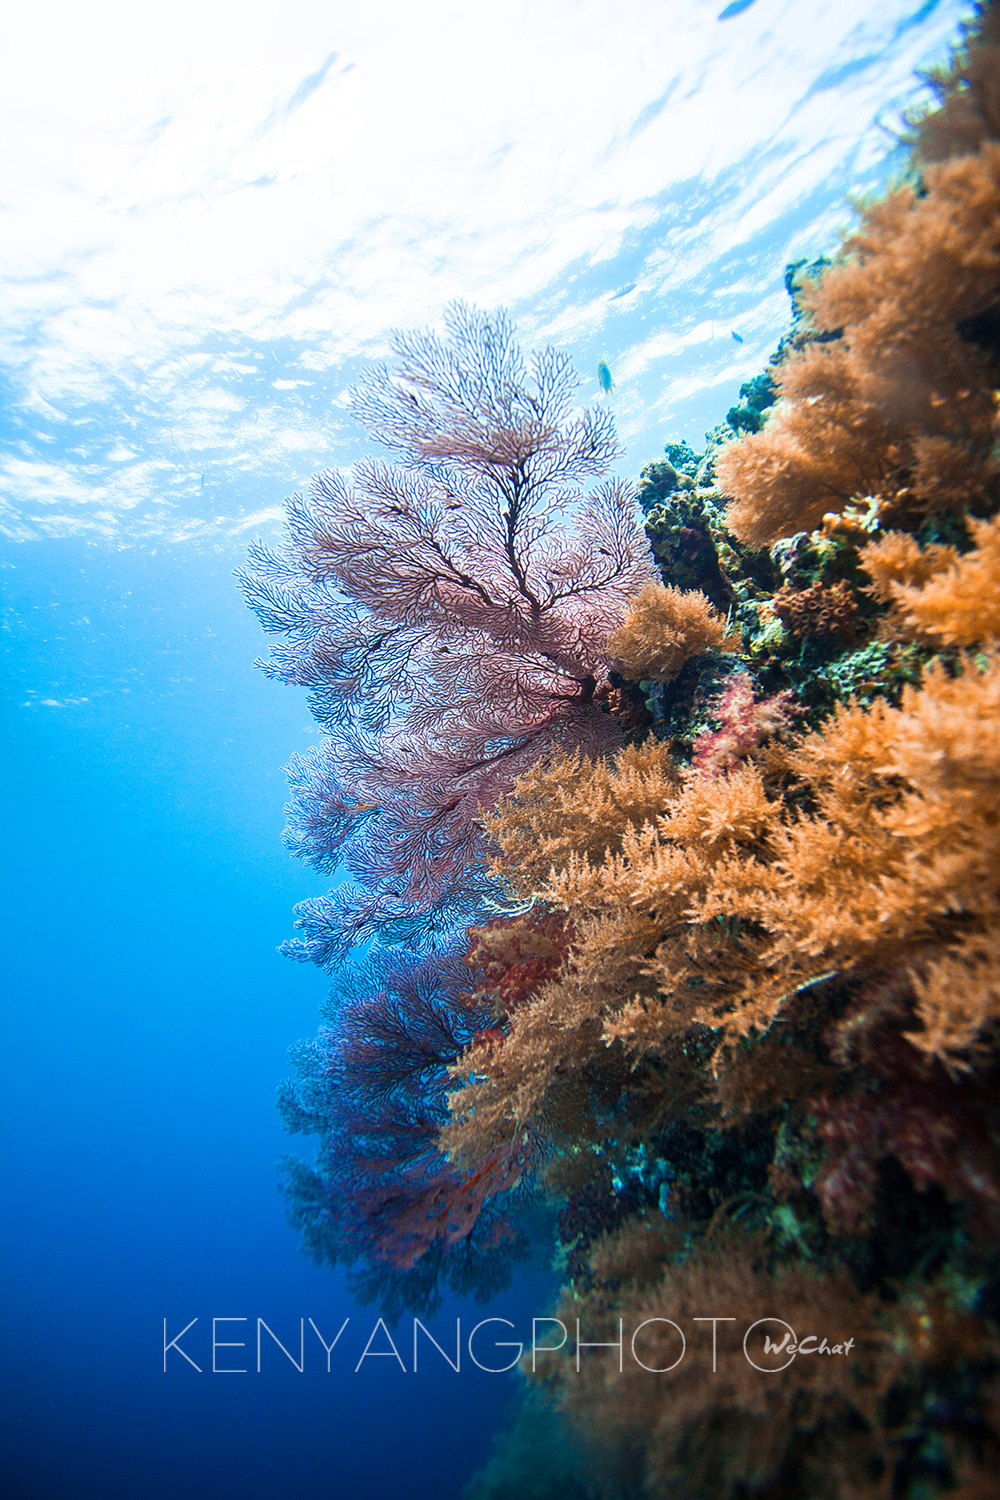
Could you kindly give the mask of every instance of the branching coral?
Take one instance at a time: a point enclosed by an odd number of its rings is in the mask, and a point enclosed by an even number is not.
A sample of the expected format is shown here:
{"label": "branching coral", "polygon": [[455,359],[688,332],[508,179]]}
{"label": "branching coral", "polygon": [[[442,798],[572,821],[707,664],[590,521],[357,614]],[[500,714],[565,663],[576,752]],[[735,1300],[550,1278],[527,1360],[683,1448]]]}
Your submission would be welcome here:
{"label": "branching coral", "polygon": [[[568,1095],[586,1095],[585,1068],[620,1067],[621,1046],[635,1058],[676,1044],[704,1011],[715,986],[739,995],[749,954],[760,951],[762,941],[749,934],[734,946],[723,927],[691,920],[693,906],[704,901],[721,872],[745,868],[747,885],[761,883],[754,851],[773,817],[759,772],[747,766],[723,776],[695,773],[679,778],[674,767],[659,769],[660,752],[634,751],[630,765],[632,819],[621,818],[614,842],[600,837],[601,813],[611,806],[606,768],[577,781],[575,803],[565,826],[560,821],[560,767],[549,780],[541,770],[517,791],[509,830],[504,806],[490,827],[506,856],[533,834],[540,842],[554,821],[561,835],[544,840],[549,852],[570,846],[541,888],[541,896],[568,917],[576,936],[565,969],[513,1015],[506,1039],[484,1059],[472,1048],[460,1068],[475,1079],[451,1100],[456,1119],[446,1138],[461,1159],[473,1161],[510,1135],[518,1120],[564,1114]],[[590,786],[594,788],[595,818],[588,820]]]}
{"label": "branching coral", "polygon": [[619,848],[628,830],[658,815],[677,788],[679,771],[667,746],[650,738],[640,746],[622,749],[613,760],[585,760],[559,752],[518,779],[512,796],[504,800],[501,808],[484,819],[484,829],[500,853],[494,866],[512,892],[530,897],[552,867],[562,865],[570,855],[602,855]]}
{"label": "branching coral", "polygon": [[887,531],[860,551],[860,563],[871,580],[871,593],[884,602],[892,602],[898,587],[921,588],[935,575],[957,561],[958,553],[953,546],[930,545],[922,548],[913,536],[903,532]]}
{"label": "branching coral", "polygon": [[[545,1180],[564,1196],[560,1240],[571,1284],[558,1315],[592,1341],[616,1339],[620,1323],[778,1313],[798,1329],[848,1323],[858,1340],[851,1359],[799,1361],[785,1377],[711,1365],[708,1336],[667,1376],[588,1350],[579,1369],[553,1360],[540,1380],[584,1447],[594,1500],[659,1494],[833,1500],[987,1493],[1000,1452],[996,1284],[1000,1284],[1000,528],[994,387],[1000,374],[1000,24],[994,12],[940,85],[945,107],[916,129],[918,179],[870,205],[836,263],[788,269],[800,316],[772,362],[765,406],[710,434],[703,458],[676,444],[642,476],[649,531],[669,587],[649,589],[612,645],[625,676],[646,679],[653,736],[589,766],[574,756],[541,759],[486,820],[497,877],[534,920],[559,921],[567,943],[560,968],[534,973],[487,1042],[478,1037],[456,1063],[444,1144],[463,1173],[514,1145],[528,1122],[549,1159]],[[697,636],[710,596],[738,620],[743,644]],[[649,1363],[662,1366],[678,1353],[670,1323],[647,1324]],[[734,501],[723,526],[711,468]]]}
{"label": "branching coral", "polygon": [[[612,1226],[636,1199],[624,1165],[612,1199],[596,1163],[658,1149],[677,1174],[678,1128],[716,1136],[725,1125],[778,1133],[769,1178],[742,1196],[780,1264],[797,1267],[779,1293],[792,1301],[810,1284],[819,1296],[840,1284],[846,1305],[861,1306],[844,1266],[883,1309],[902,1277],[919,1304],[928,1265],[985,1280],[996,1271],[1000,1228],[1000,1118],[996,1090],[1000,836],[1000,558],[994,463],[994,366],[981,319],[1000,289],[1000,147],[988,141],[977,154],[929,170],[923,195],[903,188],[868,210],[843,259],[808,296],[816,328],[843,334],[792,346],[776,375],[783,399],[762,428],[719,459],[720,481],[739,497],[728,523],[752,547],[846,509],[846,519],[774,547],[769,568],[725,555],[743,619],[784,621],[763,650],[761,625],[750,631],[753,670],[730,670],[685,765],[653,740],[589,768],[569,759],[540,762],[486,822],[499,854],[493,869],[515,897],[561,916],[572,936],[562,967],[520,998],[487,1048],[475,1042],[457,1064],[444,1143],[463,1172],[512,1143],[530,1120],[570,1195],[564,1233],[576,1236],[567,1262],[587,1312],[631,1305],[607,1256],[581,1267],[576,1205]],[[784,1405],[691,1377],[691,1398],[652,1409],[656,1388],[598,1372],[558,1386],[562,1401],[613,1457],[607,1492],[771,1493],[918,1495],[976,1471],[978,1450],[954,1442],[929,1481],[929,1452],[945,1453],[920,1373],[920,1338],[895,1334],[893,1346],[873,1341],[874,1366],[821,1393],[796,1386]],[[616,663],[632,677],[660,677],[678,715],[707,695],[683,687],[683,628],[655,664],[654,596],[688,620],[708,605],[702,596],[652,590],[625,630],[644,646]],[[827,699],[810,732],[793,738],[793,715],[817,701],[812,683],[851,645],[887,672],[863,701]],[[638,1299],[643,1317],[676,1316],[683,1277],[699,1275],[684,1222],[698,1194],[674,1197],[676,1235],[659,1252],[670,1297]],[[949,1390],[973,1389],[997,1367],[976,1363],[990,1335],[974,1318],[977,1338],[947,1354]],[[904,1459],[893,1453],[891,1412],[909,1403],[917,1439]],[[762,686],[794,650],[796,692]],[[956,1329],[972,1316],[951,1301],[940,1322]],[[810,1469],[800,1434],[824,1463]],[[851,496],[879,497],[851,511]]]}
{"label": "branching coral", "polygon": [[923,1052],[936,1058],[951,1070],[958,1072],[971,1070],[971,1060],[981,1058],[986,1051],[984,1032],[1000,1020],[1000,924],[992,922],[981,930],[966,935],[953,945],[911,972],[917,1016],[922,1028],[908,1033],[909,1040]]}

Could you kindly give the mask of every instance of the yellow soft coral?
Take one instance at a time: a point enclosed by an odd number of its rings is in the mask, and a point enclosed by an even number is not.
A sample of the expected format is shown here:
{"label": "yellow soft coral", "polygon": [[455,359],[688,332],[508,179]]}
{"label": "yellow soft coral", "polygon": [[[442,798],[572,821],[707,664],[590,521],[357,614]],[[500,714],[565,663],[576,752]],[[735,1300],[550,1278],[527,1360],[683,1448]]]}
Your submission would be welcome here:
{"label": "yellow soft coral", "polygon": [[907,1032],[909,1040],[924,1053],[938,1058],[953,1072],[968,1071],[971,1059],[980,1048],[980,1039],[987,1026],[1000,1020],[1000,925],[994,924],[988,930],[967,936],[956,945],[911,974],[922,1030]]}
{"label": "yellow soft coral", "polygon": [[634,681],[646,679],[664,683],[675,678],[688,660],[723,644],[726,637],[726,622],[713,608],[707,597],[698,590],[686,590],[651,582],[630,603],[629,613],[621,628],[608,640],[606,649],[613,666]]}
{"label": "yellow soft coral", "polygon": [[[1000,516],[988,522],[972,520],[968,523],[976,546],[972,551],[960,557],[948,548],[935,549],[944,565],[934,565],[925,582],[917,579],[893,582],[888,590],[896,604],[903,628],[915,636],[949,645],[966,647],[1000,641]],[[864,555],[864,564],[871,572],[869,548]],[[944,553],[952,553],[945,563]]]}
{"label": "yellow soft coral", "polygon": [[730,445],[717,462],[719,484],[734,500],[727,515],[731,531],[751,546],[767,545],[785,534],[817,527],[826,513],[844,509],[855,495],[880,494],[888,505],[962,508],[997,479],[991,454],[996,401],[991,363],[973,340],[959,332],[995,304],[1000,276],[1000,143],[986,140],[977,153],[927,168],[925,194],[904,186],[866,209],[859,230],[845,243],[842,262],[827,271],[807,299],[816,329],[840,332],[841,338],[792,354],[776,376],[781,398],[765,430]]}
{"label": "yellow soft coral", "polygon": [[895,588],[900,585],[910,588],[921,587],[935,575],[957,560],[958,554],[954,547],[935,545],[922,548],[915,538],[905,532],[889,531],[860,550],[860,563],[871,579],[871,592],[883,602],[890,602],[896,597]]}
{"label": "yellow soft coral", "polygon": [[[920,687],[907,687],[899,707],[841,705],[824,727],[782,752],[784,775],[809,792],[811,811],[804,813],[752,763],[719,777],[687,771],[679,780],[658,746],[627,753],[619,793],[613,764],[584,772],[565,761],[523,779],[489,825],[506,858],[526,857],[537,896],[564,913],[575,935],[566,967],[512,1016],[508,1034],[485,1055],[472,1050],[462,1067],[470,1082],[455,1094],[448,1146],[466,1163],[510,1136],[527,1117],[553,1118],[582,1109],[587,1073],[615,1043],[632,1059],[672,1055],[679,1087],[685,1071],[683,1039],[696,1024],[712,1030],[723,1048],[768,1029],[792,995],[834,971],[848,976],[906,962],[917,943],[923,955],[916,983],[920,1029],[910,1034],[915,1047],[955,1068],[997,1013],[996,962],[982,960],[982,935],[995,930],[1000,904],[1000,656],[966,660],[957,674],[933,663]],[[955,924],[966,946],[955,948]]]}

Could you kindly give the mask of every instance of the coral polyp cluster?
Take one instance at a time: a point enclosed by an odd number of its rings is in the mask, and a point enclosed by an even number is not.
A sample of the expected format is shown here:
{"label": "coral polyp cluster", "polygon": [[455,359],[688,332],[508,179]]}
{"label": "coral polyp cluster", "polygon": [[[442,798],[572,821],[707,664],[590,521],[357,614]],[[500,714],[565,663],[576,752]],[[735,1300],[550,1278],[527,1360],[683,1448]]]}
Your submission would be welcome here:
{"label": "coral polyp cluster", "polygon": [[791,635],[797,637],[814,636],[838,636],[846,640],[855,638],[858,605],[845,580],[841,579],[836,584],[825,586],[818,580],[803,589],[791,589],[785,584],[775,595],[771,603],[771,610],[787,627]]}

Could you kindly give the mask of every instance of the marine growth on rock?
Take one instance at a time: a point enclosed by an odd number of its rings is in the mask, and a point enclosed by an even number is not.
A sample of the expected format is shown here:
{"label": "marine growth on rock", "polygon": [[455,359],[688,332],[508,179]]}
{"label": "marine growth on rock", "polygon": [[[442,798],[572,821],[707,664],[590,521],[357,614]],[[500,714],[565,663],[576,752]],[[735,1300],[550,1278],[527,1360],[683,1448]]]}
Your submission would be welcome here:
{"label": "marine growth on rock", "polygon": [[[745,385],[701,453],[672,442],[630,490],[601,478],[617,449],[607,403],[572,414],[572,371],[554,350],[525,362],[507,320],[456,308],[447,341],[401,334],[394,371],[378,370],[359,391],[357,414],[403,463],[367,462],[350,483],[330,474],[290,503],[287,551],[255,552],[246,588],[266,627],[283,636],[268,670],[308,687],[324,739],[292,767],[288,843],[323,871],[344,863],[351,881],[300,910],[294,954],[325,965],[335,978],[325,1029],[295,1054],[300,1076],[282,1095],[290,1128],[319,1136],[318,1162],[288,1165],[292,1216],[316,1258],[354,1266],[355,1286],[392,1308],[433,1306],[443,1287],[489,1295],[527,1247],[525,1209],[547,1200],[566,1283],[557,1316],[609,1341],[620,1324],[657,1326],[649,1362],[667,1364],[667,1328],[750,1308],[841,1350],[767,1377],[703,1339],[668,1381],[592,1353],[526,1372],[524,1416],[468,1492],[476,1500],[526,1493],[604,1500],[673,1495],[689,1500],[917,1500],[986,1497],[1000,1457],[1000,421],[1000,15],[986,7],[938,87],[938,108],[911,126],[911,174],[862,213],[833,256],[788,267],[793,321],[765,373]],[[357,943],[375,945],[361,966],[342,967]]]}

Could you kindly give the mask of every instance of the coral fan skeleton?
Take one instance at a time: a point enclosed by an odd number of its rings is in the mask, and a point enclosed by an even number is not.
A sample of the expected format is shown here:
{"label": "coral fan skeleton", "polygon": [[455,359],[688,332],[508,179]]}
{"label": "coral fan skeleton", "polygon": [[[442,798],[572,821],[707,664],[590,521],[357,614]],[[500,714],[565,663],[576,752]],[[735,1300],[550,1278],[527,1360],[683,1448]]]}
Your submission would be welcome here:
{"label": "coral fan skeleton", "polygon": [[565,355],[546,349],[527,368],[508,321],[457,307],[450,312],[448,343],[431,334],[398,334],[396,367],[375,369],[355,393],[355,414],[372,435],[407,461],[399,468],[374,460],[361,464],[350,482],[330,471],[289,502],[289,546],[283,555],[256,548],[244,579],[248,598],[266,627],[290,638],[272,652],[267,671],[309,688],[311,707],[326,734],[319,749],[293,763],[288,845],[323,871],[343,860],[357,885],[300,911],[304,957],[339,960],[357,943],[389,929],[410,934],[466,926],[483,892],[474,872],[484,857],[479,808],[491,805],[536,758],[558,746],[597,752],[621,737],[594,694],[606,669],[604,643],[621,619],[623,601],[654,576],[628,486],[614,480],[581,490],[604,474],[617,451],[611,415],[588,407],[572,412],[576,378]]}
{"label": "coral fan skeleton", "polygon": [[851,1356],[755,1383],[737,1364],[723,1377],[692,1359],[669,1387],[589,1358],[578,1373],[553,1365],[535,1376],[520,1426],[469,1489],[474,1500],[524,1492],[538,1451],[564,1455],[546,1494],[608,1497],[986,1497],[1000,1452],[1000,1107],[996,1046],[1000,1006],[1000,423],[1000,16],[985,7],[949,70],[934,79],[938,107],[912,125],[910,175],[866,209],[835,257],[787,268],[795,321],[763,375],[748,383],[701,455],[679,442],[640,476],[643,531],[628,486],[602,478],[617,451],[608,405],[572,409],[575,381],[565,356],[548,349],[526,362],[506,319],[453,308],[447,335],[399,334],[394,367],[374,371],[356,393],[356,416],[402,463],[366,460],[349,481],[328,473],[289,503],[289,547],[280,555],[256,548],[244,582],[265,627],[283,635],[266,669],[308,689],[323,741],[290,767],[289,846],[324,872],[343,863],[352,881],[298,909],[302,936],[288,949],[335,974],[326,1030],[296,1051],[300,1079],[282,1091],[288,1126],[320,1135],[317,1165],[289,1164],[291,1214],[315,1257],[354,1266],[355,1289],[394,1311],[434,1308],[444,1286],[489,1296],[526,1246],[524,1207],[544,1196],[558,1209],[557,1244],[568,1280],[558,1317],[599,1329],[767,1304],[797,1328],[826,1313],[852,1333]]}

